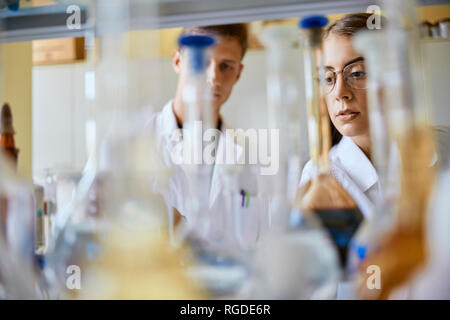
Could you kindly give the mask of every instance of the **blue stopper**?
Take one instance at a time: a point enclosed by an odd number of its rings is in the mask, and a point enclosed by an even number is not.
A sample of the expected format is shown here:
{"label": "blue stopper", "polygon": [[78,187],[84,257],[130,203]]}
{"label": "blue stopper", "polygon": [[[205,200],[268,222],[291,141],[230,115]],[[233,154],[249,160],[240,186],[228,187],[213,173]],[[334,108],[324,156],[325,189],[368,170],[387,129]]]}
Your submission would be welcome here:
{"label": "blue stopper", "polygon": [[17,2],[8,5],[8,9],[12,11],[18,11],[19,9],[19,0],[15,1]]}
{"label": "blue stopper", "polygon": [[37,265],[38,265],[40,269],[44,269],[46,265],[46,262],[45,257],[41,256],[38,256],[36,260],[37,260]]}
{"label": "blue stopper", "polygon": [[179,42],[180,47],[187,46],[185,47],[204,49],[213,45],[215,42],[214,38],[210,37],[211,36],[199,35],[188,35],[186,36],[182,36],[180,37],[178,42]]}
{"label": "blue stopper", "polygon": [[362,245],[358,245],[356,249],[357,255],[360,260],[364,260],[366,256],[367,252],[367,247]]}
{"label": "blue stopper", "polygon": [[205,66],[205,49],[213,45],[215,42],[214,38],[209,36],[199,35],[189,35],[180,37],[178,42],[180,47],[186,47],[192,50],[191,62],[191,66],[195,72],[199,72],[203,70]]}
{"label": "blue stopper", "polygon": [[303,29],[319,28],[323,28],[324,27],[328,24],[328,20],[325,16],[321,15],[312,15],[303,18],[299,20],[299,27]]}

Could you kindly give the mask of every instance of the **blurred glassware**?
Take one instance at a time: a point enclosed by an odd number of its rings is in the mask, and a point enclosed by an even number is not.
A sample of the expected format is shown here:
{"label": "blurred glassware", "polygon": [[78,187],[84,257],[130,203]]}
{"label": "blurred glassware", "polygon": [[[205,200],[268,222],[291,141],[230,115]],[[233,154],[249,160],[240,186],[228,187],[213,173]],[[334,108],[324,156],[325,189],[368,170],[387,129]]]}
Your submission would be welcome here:
{"label": "blurred glassware", "polygon": [[272,233],[265,236],[258,245],[252,263],[252,272],[245,286],[247,288],[242,299],[335,299],[341,274],[339,266],[339,258],[330,237],[318,219],[311,215],[302,215],[299,211],[296,216],[302,219],[295,222],[291,228],[282,233]]}
{"label": "blurred glassware", "polygon": [[34,210],[34,199],[33,194],[28,184],[17,177],[9,162],[5,161],[3,153],[0,156],[0,253],[1,257],[0,262],[0,298],[9,299],[35,299],[40,297],[39,292],[36,287],[36,279],[34,253]]}
{"label": "blurred glassware", "polygon": [[[389,117],[389,133],[395,142],[399,155],[399,192],[393,206],[393,226],[377,244],[377,249],[367,253],[366,259],[360,266],[359,270],[362,280],[359,286],[359,296],[365,298],[377,298],[386,299],[400,286],[408,284],[414,274],[427,260],[428,254],[425,243],[426,236],[424,224],[426,220],[434,183],[435,171],[432,160],[435,154],[434,141],[431,129],[427,121],[429,112],[422,90],[422,61],[418,31],[415,16],[415,2],[407,0],[387,2],[386,11],[388,25],[384,45],[373,49],[384,52],[378,54],[384,56],[381,69],[380,63],[376,66],[383,71],[383,98]],[[379,290],[369,290],[365,280],[367,277],[366,268],[371,265],[377,265],[382,273],[383,284]]]}
{"label": "blurred glassware", "polygon": [[419,24],[420,31],[420,35],[422,39],[427,39],[431,37],[431,28],[432,24],[431,23],[427,21],[424,21]]}
{"label": "blurred glassware", "polygon": [[439,23],[440,33],[441,38],[445,38],[445,39],[449,38],[450,20],[450,18],[446,18],[441,20],[437,23]]}
{"label": "blurred glassware", "polygon": [[271,146],[271,151],[280,153],[278,157],[271,156],[271,159],[278,159],[278,171],[274,174],[259,177],[261,188],[266,192],[265,196],[269,197],[268,217],[264,217],[263,226],[263,232],[267,229],[271,231],[282,231],[288,228],[290,220],[290,215],[293,205],[300,177],[301,153],[300,107],[297,70],[291,66],[296,65],[298,59],[297,52],[293,49],[297,39],[298,30],[294,27],[278,25],[267,27],[261,36],[261,40],[267,49],[267,59],[268,71],[267,78],[268,130],[276,130],[279,138],[277,149]]}
{"label": "blurred glassware", "polygon": [[364,221],[351,243],[347,273],[353,278],[358,275],[359,268],[369,253],[377,250],[380,241],[393,227],[395,223],[394,214],[394,205],[399,196],[398,167],[399,157],[389,123],[389,108],[387,98],[388,91],[385,83],[386,71],[381,67],[387,58],[386,50],[379,50],[387,46],[387,34],[383,31],[362,31],[355,35],[353,42],[355,48],[364,54],[368,77],[367,81],[368,89],[368,102],[373,164],[377,171],[379,187],[379,196],[375,203],[374,215],[371,220]]}
{"label": "blurred glassware", "polygon": [[300,21],[300,26],[303,30],[304,64],[308,121],[308,133],[311,159],[317,170],[317,175],[311,180],[307,182],[298,190],[297,195],[296,205],[305,215],[312,214],[318,217],[331,236],[338,250],[342,267],[346,267],[348,247],[350,241],[363,219],[363,216],[355,201],[336,179],[331,172],[329,154],[331,145],[330,121],[325,102],[326,87],[325,81],[325,71],[323,67],[322,38],[322,29],[329,21],[323,16],[313,16]]}
{"label": "blurred glassware", "polygon": [[[153,113],[149,91],[153,91],[149,84],[158,82],[153,56],[158,42],[148,30],[130,30],[138,27],[131,18],[131,12],[138,12],[150,20],[155,15],[154,4],[141,1],[126,1],[114,2],[101,0],[94,3],[92,10],[96,15],[92,18],[99,44],[97,52],[88,52],[88,64],[91,68],[86,77],[86,99],[91,108],[86,123],[86,140],[88,160],[74,191],[74,195],[66,206],[59,206],[54,231],[55,240],[48,251],[46,266],[43,271],[46,278],[49,298],[118,297],[118,291],[104,292],[126,273],[133,278],[133,263],[114,269],[113,264],[120,265],[122,247],[115,237],[120,228],[128,230],[135,236],[133,241],[123,244],[143,254],[147,249],[143,244],[149,242],[143,237],[144,231],[149,232],[158,245],[169,231],[168,220],[170,214],[160,190],[167,189],[169,173],[156,147],[156,142],[146,121]],[[91,289],[83,293],[66,284],[74,267],[90,276],[83,279],[82,286]],[[96,279],[94,270],[100,263],[109,271],[107,283],[103,283],[102,278]],[[121,297],[135,297],[131,289],[121,293]],[[140,274],[135,273],[133,279],[128,278],[134,287]],[[164,251],[159,255],[162,260],[159,269],[164,267],[164,254],[170,254]],[[69,176],[68,189],[74,180]],[[102,283],[106,287],[98,287],[96,283]],[[149,286],[148,290],[159,291]],[[148,273],[155,271],[149,268]]]}
{"label": "blurred glassware", "polygon": [[[182,35],[178,41],[182,55],[184,72],[186,76],[186,83],[183,89],[183,101],[185,118],[183,122],[182,143],[182,154],[179,158],[189,186],[189,195],[185,195],[187,200],[187,212],[183,213],[186,219],[181,225],[178,234],[183,238],[189,234],[190,237],[198,237],[206,241],[210,233],[212,220],[211,213],[209,209],[210,188],[215,159],[206,159],[211,155],[207,153],[207,144],[203,136],[210,130],[214,128],[211,100],[211,92],[208,88],[206,75],[209,58],[209,51],[215,42],[214,37],[203,35]],[[215,132],[215,144],[217,147],[218,135]]]}
{"label": "blurred glassware", "polygon": [[440,24],[438,23],[434,23],[433,25],[432,23],[430,29],[431,37],[437,39],[441,38],[440,29],[441,31]]}
{"label": "blurred glassware", "polygon": [[[292,112],[292,108],[301,108],[294,105],[292,66],[296,64],[290,60],[292,52],[292,45],[295,39],[296,32],[286,27],[274,27],[263,33],[263,40],[268,47],[268,62],[269,66],[268,89],[269,111],[275,119],[271,127],[283,126],[281,137],[285,140],[280,143],[280,174],[276,176],[272,192],[279,197],[271,200],[281,200],[283,205],[278,205],[270,208],[274,221],[279,214],[277,225],[273,225],[269,232],[265,233],[256,247],[252,261],[250,278],[246,283],[242,295],[247,298],[258,299],[332,299],[336,297],[337,287],[340,277],[340,273],[338,256],[328,234],[316,216],[307,214],[301,209],[295,209],[294,200],[296,194],[289,194],[293,182],[297,189],[298,173],[291,168],[298,166],[300,137],[293,137],[293,132],[297,131],[294,125],[290,126],[288,122],[293,121],[300,123],[300,119],[279,119],[280,114],[284,113],[286,117]],[[311,16],[301,21],[326,21],[325,17]],[[309,86],[311,80],[307,74],[306,79]],[[314,97],[319,94],[316,90]],[[294,176],[296,181],[291,181]],[[320,26],[317,31],[321,31]],[[291,71],[287,70],[290,66]]]}
{"label": "blurred glassware", "polygon": [[19,148],[18,150],[15,146],[15,141],[14,139],[15,131],[13,127],[13,121],[11,109],[8,103],[5,103],[2,108],[1,112],[0,131],[0,150],[5,153],[6,157],[4,159],[13,163],[16,168],[18,161]]}

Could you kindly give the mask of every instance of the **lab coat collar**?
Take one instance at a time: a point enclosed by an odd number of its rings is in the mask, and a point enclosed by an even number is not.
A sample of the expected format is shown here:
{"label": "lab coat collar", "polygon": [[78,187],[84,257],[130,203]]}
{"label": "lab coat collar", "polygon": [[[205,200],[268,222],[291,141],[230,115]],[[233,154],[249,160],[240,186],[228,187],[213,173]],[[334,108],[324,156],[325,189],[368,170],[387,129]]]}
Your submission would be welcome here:
{"label": "lab coat collar", "polygon": [[[235,157],[239,160],[243,155],[244,148],[236,143],[236,137],[226,133],[227,125],[221,118],[221,132],[216,150],[216,159],[225,159],[225,152],[230,144],[233,145]],[[173,98],[162,109],[160,118],[162,122],[160,126],[161,134],[169,139],[175,130],[179,130],[173,110]],[[212,175],[209,202],[211,207],[213,203],[214,203],[223,187],[222,179],[222,175],[227,164],[221,164],[215,163]]]}
{"label": "lab coat collar", "polygon": [[[161,125],[163,135],[167,135],[171,136],[174,131],[175,130],[180,129],[177,122],[175,115],[173,111],[173,99],[171,99],[163,108],[161,112],[161,118],[163,122],[164,122],[162,126]],[[223,133],[227,127],[222,118],[223,117],[220,117],[219,122],[220,127],[220,131]]]}
{"label": "lab coat collar", "polygon": [[[244,148],[235,141],[236,137],[227,133],[223,129],[218,142],[218,145],[216,151],[216,160],[220,159],[220,161],[226,160],[226,151],[230,150],[230,148],[233,148],[236,161],[241,158],[244,154]],[[214,167],[213,176],[212,175],[210,194],[210,200],[209,204],[211,208],[219,195],[221,190],[224,190],[223,175],[226,174],[226,170],[233,170],[234,166],[239,166],[237,165],[222,163],[216,163]]]}
{"label": "lab coat collar", "polygon": [[161,127],[160,127],[162,131],[161,134],[165,136],[169,136],[169,137],[173,134],[174,130],[177,130],[178,128],[177,122],[173,111],[173,99],[172,99],[164,106],[161,112],[161,118],[162,122]]}
{"label": "lab coat collar", "polygon": [[340,162],[350,177],[359,187],[363,192],[367,191],[371,187],[378,182],[378,175],[374,167],[370,161],[360,148],[356,145],[350,137],[343,136],[338,145],[331,150],[330,155],[333,160],[339,159]]}

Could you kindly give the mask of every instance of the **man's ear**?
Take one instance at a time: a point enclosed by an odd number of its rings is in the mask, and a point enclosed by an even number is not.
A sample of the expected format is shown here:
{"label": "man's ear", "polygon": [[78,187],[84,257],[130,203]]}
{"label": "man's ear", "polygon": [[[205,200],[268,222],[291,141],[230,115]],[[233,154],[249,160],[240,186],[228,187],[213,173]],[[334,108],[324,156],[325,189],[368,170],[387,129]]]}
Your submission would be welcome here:
{"label": "man's ear", "polygon": [[172,60],[172,64],[174,71],[178,74],[180,74],[181,70],[181,54],[179,50],[175,50],[173,54]]}
{"label": "man's ear", "polygon": [[235,83],[236,82],[240,79],[242,71],[243,71],[244,67],[245,66],[241,63],[240,62],[238,73],[236,79]]}

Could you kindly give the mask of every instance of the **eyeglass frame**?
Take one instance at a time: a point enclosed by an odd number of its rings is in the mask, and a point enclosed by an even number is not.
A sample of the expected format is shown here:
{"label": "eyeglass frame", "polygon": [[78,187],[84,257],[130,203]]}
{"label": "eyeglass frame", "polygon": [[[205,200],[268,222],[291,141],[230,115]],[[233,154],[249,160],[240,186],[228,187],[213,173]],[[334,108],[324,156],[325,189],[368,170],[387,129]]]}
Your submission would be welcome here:
{"label": "eyeglass frame", "polygon": [[[330,90],[325,90],[326,94],[330,94],[334,89],[336,85],[337,79],[337,75],[341,72],[344,78],[344,82],[349,85],[352,89],[359,90],[367,90],[368,88],[367,82],[365,88],[355,88],[352,84],[348,82],[346,77],[344,75],[344,71],[348,70],[347,69],[355,64],[359,63],[363,63],[365,61],[362,59],[360,60],[354,61],[347,65],[341,70],[331,71],[332,70],[327,70],[323,67],[323,74],[325,74],[325,71],[329,71],[333,72],[334,78],[335,80],[333,85]],[[322,85],[326,88],[325,78],[325,76],[323,81],[320,81]],[[365,74],[365,76],[367,76],[367,72],[363,71]]]}

